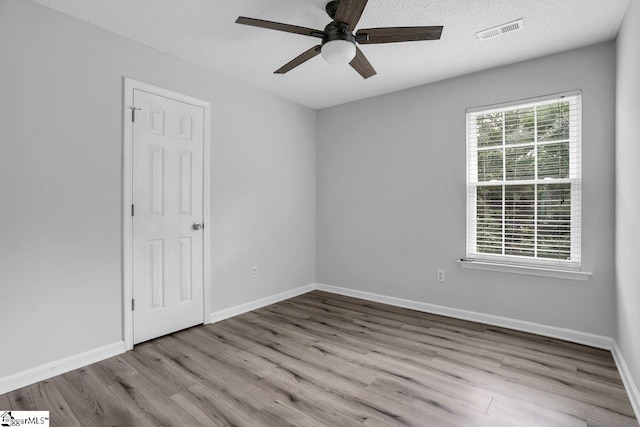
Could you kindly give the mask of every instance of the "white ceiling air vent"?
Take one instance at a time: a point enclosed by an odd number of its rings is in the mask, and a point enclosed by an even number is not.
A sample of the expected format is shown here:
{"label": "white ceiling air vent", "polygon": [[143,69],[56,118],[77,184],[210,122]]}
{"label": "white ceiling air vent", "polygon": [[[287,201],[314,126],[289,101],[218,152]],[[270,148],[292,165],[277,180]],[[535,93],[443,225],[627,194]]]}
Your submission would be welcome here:
{"label": "white ceiling air vent", "polygon": [[484,40],[498,36],[524,28],[524,24],[523,19],[518,19],[518,20],[507,23],[488,29],[481,31],[477,33],[477,39]]}

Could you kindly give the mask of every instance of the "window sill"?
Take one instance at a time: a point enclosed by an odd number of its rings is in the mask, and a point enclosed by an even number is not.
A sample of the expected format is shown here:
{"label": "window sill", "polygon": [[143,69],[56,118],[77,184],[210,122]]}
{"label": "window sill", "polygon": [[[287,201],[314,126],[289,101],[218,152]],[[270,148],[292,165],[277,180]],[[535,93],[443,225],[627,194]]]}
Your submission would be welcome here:
{"label": "window sill", "polygon": [[459,259],[458,263],[462,268],[471,269],[493,271],[538,276],[581,281],[586,281],[594,274],[590,272],[577,271],[551,268],[550,267],[530,266],[516,265],[474,260]]}

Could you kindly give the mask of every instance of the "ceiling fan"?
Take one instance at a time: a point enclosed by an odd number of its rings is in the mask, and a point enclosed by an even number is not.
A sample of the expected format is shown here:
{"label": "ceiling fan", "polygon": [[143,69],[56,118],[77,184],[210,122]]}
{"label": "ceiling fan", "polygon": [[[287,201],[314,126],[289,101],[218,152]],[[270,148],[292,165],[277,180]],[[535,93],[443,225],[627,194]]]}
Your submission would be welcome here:
{"label": "ceiling fan", "polygon": [[275,74],[284,74],[320,54],[331,64],[350,64],[365,80],[377,73],[356,44],[374,44],[430,40],[440,40],[443,26],[394,27],[359,29],[355,35],[353,31],[361,17],[367,4],[368,0],[333,0],[326,4],[326,11],[333,21],[328,24],[323,31],[292,25],[240,16],[235,23],[303,35],[322,39],[322,43],[311,48],[277,70]]}

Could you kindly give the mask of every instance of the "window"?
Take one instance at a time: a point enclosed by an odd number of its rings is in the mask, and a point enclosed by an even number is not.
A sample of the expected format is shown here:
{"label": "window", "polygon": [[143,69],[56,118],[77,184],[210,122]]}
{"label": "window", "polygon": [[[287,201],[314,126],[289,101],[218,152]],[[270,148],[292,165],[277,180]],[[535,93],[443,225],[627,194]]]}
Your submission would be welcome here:
{"label": "window", "polygon": [[467,259],[474,260],[573,269],[580,267],[581,229],[581,93],[577,91],[563,94],[488,107],[475,108],[467,111]]}

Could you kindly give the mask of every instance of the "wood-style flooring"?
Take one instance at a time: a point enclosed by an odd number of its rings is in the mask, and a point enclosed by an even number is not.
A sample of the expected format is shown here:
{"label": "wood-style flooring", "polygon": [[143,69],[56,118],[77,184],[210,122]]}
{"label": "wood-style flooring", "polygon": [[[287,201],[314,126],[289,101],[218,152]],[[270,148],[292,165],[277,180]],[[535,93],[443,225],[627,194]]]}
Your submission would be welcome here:
{"label": "wood-style flooring", "polygon": [[448,318],[322,292],[316,291],[217,323],[191,328],[136,346],[133,351],[0,396],[0,409],[27,410],[48,410],[54,426],[200,426],[584,426],[638,426],[610,352],[512,330]]}

